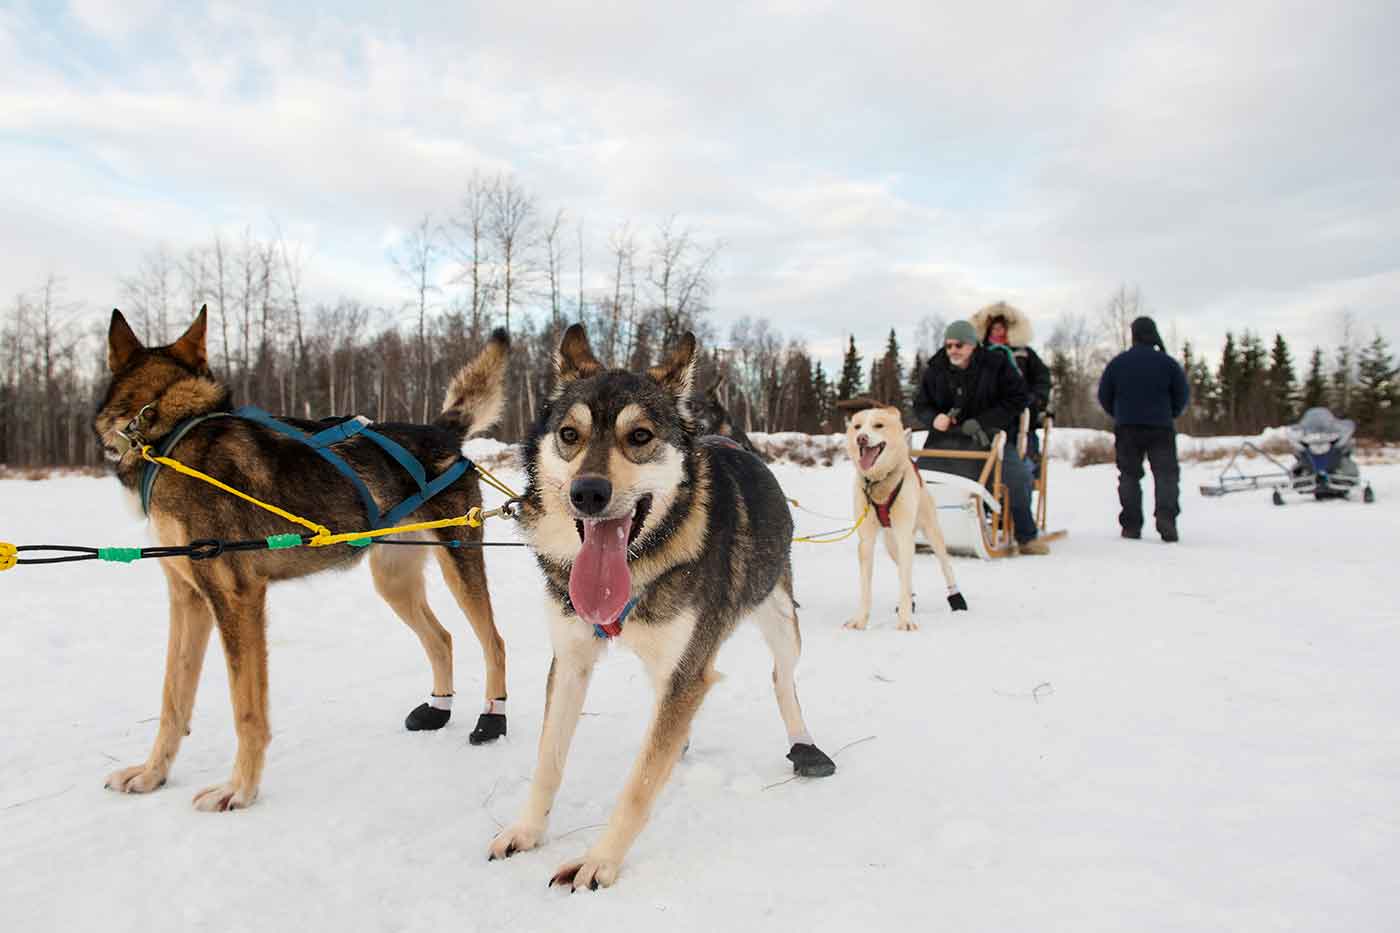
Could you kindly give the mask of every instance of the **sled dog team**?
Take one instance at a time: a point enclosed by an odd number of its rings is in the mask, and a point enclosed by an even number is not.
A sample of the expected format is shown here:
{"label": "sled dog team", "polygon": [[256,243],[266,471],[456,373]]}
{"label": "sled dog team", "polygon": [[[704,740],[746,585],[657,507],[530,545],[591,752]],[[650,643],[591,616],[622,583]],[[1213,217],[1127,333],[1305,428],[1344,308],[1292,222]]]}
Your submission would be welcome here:
{"label": "sled dog team", "polygon": [[[521,448],[526,485],[517,515],[545,580],[547,621],[552,650],[537,762],[523,811],[489,843],[489,859],[506,858],[542,843],[595,663],[613,640],[639,655],[655,689],[655,705],[645,739],[603,833],[581,857],[560,864],[549,882],[577,889],[611,885],[687,744],[693,718],[718,675],[713,664],[720,646],[745,619],[756,623],[773,656],[773,687],[796,775],[831,776],[836,764],[816,744],[802,714],[794,679],[801,643],[792,579],[793,520],[782,489],[739,431],[702,432],[694,391],[697,341],[688,333],[644,374],[606,368],[595,358],[582,325],[573,325],[558,347],[556,383]],[[408,520],[425,521],[461,515],[482,504],[480,477],[460,455],[464,438],[490,427],[501,415],[509,341],[499,330],[450,383],[441,412],[431,424],[368,424],[361,419],[296,420],[235,408],[228,389],[211,374],[205,347],[206,314],[202,311],[186,333],[167,347],[144,347],[118,311],[111,318],[108,353],[111,381],[93,425],[125,491],[141,500],[160,545],[181,545],[200,538],[255,539],[287,532],[285,520],[142,458],[143,444],[265,502],[344,530]],[[269,740],[266,596],[268,585],[368,559],[376,591],[421,640],[431,668],[432,692],[406,719],[408,729],[436,729],[449,721],[454,693],[452,639],[427,603],[423,572],[429,549],[481,646],[485,664],[484,708],[469,739],[476,745],[506,734],[506,652],[493,615],[480,548],[422,548],[372,545],[227,553],[215,560],[164,559],[170,607],[167,658],[158,731],[148,759],[107,776],[109,789],[142,794],[163,786],[189,726],[208,638],[217,625],[228,669],[238,747],[228,780],[197,792],[193,806],[210,812],[244,808],[256,801]],[[880,530],[899,569],[898,629],[911,630],[914,534],[921,529],[938,556],[952,609],[965,609],[939,529],[937,513],[912,462],[897,409],[873,407],[852,416],[847,431],[860,540],[861,608],[846,626],[861,630],[869,622],[874,542]],[[482,540],[481,527],[412,532],[419,540]]]}

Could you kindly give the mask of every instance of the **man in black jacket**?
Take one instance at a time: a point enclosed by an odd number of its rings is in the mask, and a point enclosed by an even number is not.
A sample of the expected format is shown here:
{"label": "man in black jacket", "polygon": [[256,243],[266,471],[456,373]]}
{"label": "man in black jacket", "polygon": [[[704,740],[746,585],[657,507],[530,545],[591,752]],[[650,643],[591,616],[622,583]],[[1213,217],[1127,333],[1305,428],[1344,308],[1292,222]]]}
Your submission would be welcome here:
{"label": "man in black jacket", "polygon": [[944,346],[932,357],[923,375],[914,405],[915,423],[930,428],[929,447],[937,447],[939,433],[962,435],[985,449],[998,431],[1006,431],[1007,438],[1003,454],[1003,480],[1009,489],[1014,533],[1021,554],[1048,555],[1048,544],[1037,539],[1038,531],[1031,508],[1031,474],[1026,462],[1017,455],[1018,421],[1029,400],[1027,387],[1010,355],[998,351],[993,353],[980,346],[977,331],[968,321],[955,321],[945,329]]}
{"label": "man in black jacket", "polygon": [[1140,539],[1143,520],[1141,486],[1144,455],[1151,464],[1155,490],[1154,511],[1157,529],[1164,542],[1178,541],[1177,517],[1179,513],[1179,469],[1173,420],[1183,413],[1189,399],[1189,389],[1182,367],[1165,352],[1155,324],[1150,317],[1139,317],[1131,323],[1133,346],[1110,361],[1101,378],[1098,390],[1100,405],[1115,421],[1115,451],[1119,474],[1120,522],[1123,538]]}

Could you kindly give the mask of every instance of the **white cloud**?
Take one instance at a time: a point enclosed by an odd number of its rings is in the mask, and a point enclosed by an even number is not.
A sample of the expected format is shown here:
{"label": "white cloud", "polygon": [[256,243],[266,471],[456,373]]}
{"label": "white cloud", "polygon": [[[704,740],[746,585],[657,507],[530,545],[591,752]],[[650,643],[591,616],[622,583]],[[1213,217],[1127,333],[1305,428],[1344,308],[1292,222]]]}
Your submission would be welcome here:
{"label": "white cloud", "polygon": [[624,219],[645,231],[672,214],[724,245],[716,294],[720,329],[742,314],[762,315],[816,347],[837,346],[847,329],[873,345],[894,325],[907,335],[927,312],[954,318],[1000,297],[1024,304],[1048,335],[1051,315],[1095,310],[1120,281],[1139,284],[1153,312],[1211,341],[1227,326],[1306,333],[1321,314],[1348,305],[1393,330],[1399,322],[1400,134],[1393,106],[1400,83],[1384,38],[1400,32],[1400,14],[1392,4],[1351,2],[1324,15],[1273,3],[1140,7],[1074,3],[1035,8],[882,3],[812,7],[787,2],[723,9],[707,4],[420,4],[331,15],[244,4],[131,8],[82,2],[70,10],[83,35],[107,43],[101,64],[64,56],[63,26],[0,11],[0,169],[25,183],[0,191],[9,247],[0,251],[0,286],[27,287],[47,270],[65,271],[94,298],[131,270],[142,248],[206,239],[212,230],[278,222],[308,232],[308,288],[393,296],[396,284],[384,250],[394,231],[455,202],[472,170],[512,171],[545,202],[584,220],[597,244]]}

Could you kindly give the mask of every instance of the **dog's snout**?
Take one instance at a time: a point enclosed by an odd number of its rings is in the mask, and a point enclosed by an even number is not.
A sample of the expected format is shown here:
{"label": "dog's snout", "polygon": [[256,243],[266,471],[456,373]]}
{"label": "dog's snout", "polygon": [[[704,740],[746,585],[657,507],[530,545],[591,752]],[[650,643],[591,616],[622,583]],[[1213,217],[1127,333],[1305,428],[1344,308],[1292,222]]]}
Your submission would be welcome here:
{"label": "dog's snout", "polygon": [[611,498],[612,487],[609,480],[600,476],[582,476],[573,480],[570,489],[570,499],[575,508],[587,515],[596,515],[605,509]]}

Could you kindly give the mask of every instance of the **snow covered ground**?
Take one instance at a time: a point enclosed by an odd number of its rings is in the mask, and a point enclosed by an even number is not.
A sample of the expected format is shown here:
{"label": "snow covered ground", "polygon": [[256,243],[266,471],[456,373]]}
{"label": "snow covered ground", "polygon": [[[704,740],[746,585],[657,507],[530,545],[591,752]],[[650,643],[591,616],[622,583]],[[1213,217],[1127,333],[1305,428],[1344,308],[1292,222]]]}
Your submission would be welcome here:
{"label": "snow covered ground", "polygon": [[[651,694],[635,658],[615,650],[597,672],[546,843],[505,863],[486,862],[486,843],[521,807],[534,759],[548,659],[538,574],[525,551],[490,553],[493,603],[510,652],[511,735],[491,748],[466,744],[482,674],[477,646],[435,573],[430,588],[436,611],[456,636],[459,714],[438,734],[407,734],[401,720],[431,686],[418,642],[374,595],[366,568],[281,586],[271,596],[272,743],[259,802],[251,810],[214,816],[192,810],[191,795],[228,775],[234,744],[225,671],[214,639],[193,726],[166,789],[123,798],[101,788],[109,770],[145,759],[156,729],[165,646],[166,597],[155,562],[15,568],[0,577],[0,928],[7,930],[678,930],[1393,931],[1400,927],[1400,676],[1400,580],[1400,466],[1369,467],[1379,502],[1272,506],[1263,492],[1206,501],[1194,489],[1213,474],[1208,463],[1185,470],[1180,545],[1118,539],[1113,469],[1056,466],[1051,521],[1071,531],[1052,557],[956,563],[972,612],[949,615],[931,556],[917,565],[919,633],[894,631],[895,570],[881,558],[872,631],[841,630],[857,599],[855,544],[794,546],[805,646],[798,682],[808,720],[840,770],[828,781],[792,781],[761,638],[744,629],[720,656],[726,679],[709,694],[692,746],[612,890],[572,896],[545,887],[552,870],[595,838],[625,777],[645,724]],[[139,545],[145,540],[111,480],[0,481],[0,540]],[[848,506],[849,467],[775,469],[790,495],[837,515]],[[828,530],[833,522],[802,515],[800,531]]]}

